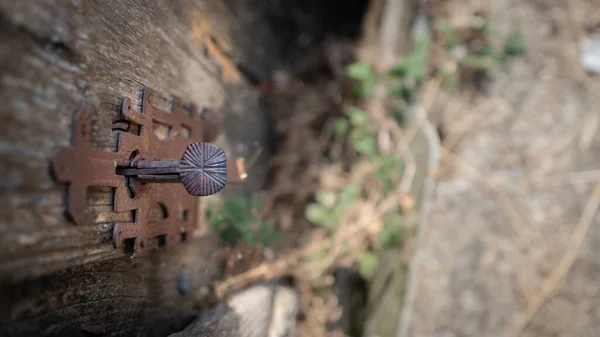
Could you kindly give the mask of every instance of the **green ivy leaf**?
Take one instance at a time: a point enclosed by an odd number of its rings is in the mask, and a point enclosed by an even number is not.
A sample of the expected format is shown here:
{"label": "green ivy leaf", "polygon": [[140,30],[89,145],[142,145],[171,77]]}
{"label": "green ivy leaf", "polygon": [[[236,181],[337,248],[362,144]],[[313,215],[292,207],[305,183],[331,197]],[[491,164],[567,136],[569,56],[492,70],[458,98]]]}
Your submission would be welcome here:
{"label": "green ivy leaf", "polygon": [[347,106],[344,110],[345,114],[349,117],[350,121],[351,124],[356,127],[361,126],[367,123],[368,121],[367,113],[363,110],[357,107],[353,106]]}
{"label": "green ivy leaf", "polygon": [[355,141],[354,146],[356,151],[360,153],[360,154],[367,155],[374,153],[376,150],[376,142],[373,136],[367,136],[359,139]]}
{"label": "green ivy leaf", "polygon": [[346,135],[349,129],[349,121],[346,119],[341,117],[335,119],[332,124],[332,131],[335,135],[339,136],[343,136]]}
{"label": "green ivy leaf", "polygon": [[282,237],[282,233],[278,231],[271,228],[270,227],[267,223],[263,221],[259,225],[259,236],[261,243],[264,247],[268,247],[269,246],[273,243],[280,240]]}
{"label": "green ivy leaf", "polygon": [[521,35],[521,34],[515,32],[509,36],[506,42],[504,47],[504,51],[506,55],[514,56],[523,54],[525,51],[525,43]]}
{"label": "green ivy leaf", "polygon": [[398,158],[394,155],[387,154],[381,156],[381,160],[383,168],[386,170],[392,169],[392,170],[397,168],[399,163],[399,162]]}
{"label": "green ivy leaf", "polygon": [[401,98],[403,88],[403,84],[401,80],[394,79],[390,81],[389,81],[387,85],[387,93],[389,96],[393,96]]}
{"label": "green ivy leaf", "polygon": [[340,192],[338,201],[337,205],[341,208],[345,210],[347,208],[360,196],[361,190],[359,186],[355,184],[349,184],[344,186]]}
{"label": "green ivy leaf", "polygon": [[257,197],[253,197],[255,198],[251,198],[247,203],[250,210],[254,212],[260,210],[261,204],[261,199]]}
{"label": "green ivy leaf", "polygon": [[305,211],[305,215],[308,220],[312,223],[318,226],[322,227],[326,229],[331,229],[332,227],[333,221],[332,217],[330,213],[326,208],[318,204],[314,203],[307,206]]}
{"label": "green ivy leaf", "polygon": [[408,71],[410,64],[406,61],[408,60],[404,59],[398,62],[394,67],[392,67],[388,73],[389,76],[402,78],[403,77],[408,73]]}
{"label": "green ivy leaf", "polygon": [[408,118],[409,108],[407,104],[403,102],[396,105],[394,109],[392,111],[392,116],[396,122],[397,124],[401,126],[405,124]]}
{"label": "green ivy leaf", "polygon": [[407,103],[411,103],[413,99],[413,93],[410,87],[405,83],[401,81],[394,82],[390,83],[387,88],[388,90],[388,94],[396,97],[403,100],[403,101]]}
{"label": "green ivy leaf", "polygon": [[210,215],[209,221],[210,225],[213,230],[218,231],[222,226],[226,224],[226,220],[223,214],[215,214],[211,216]]}
{"label": "green ivy leaf", "polygon": [[405,101],[403,102],[409,103],[409,104],[413,102],[413,93],[411,89],[408,86],[404,85],[401,88],[400,97]]}
{"label": "green ivy leaf", "polygon": [[380,240],[382,247],[390,247],[394,245],[397,246],[402,244],[402,226],[401,228],[402,219],[401,215],[397,213],[385,215],[384,221],[384,225],[382,230],[379,235]]}
{"label": "green ivy leaf", "polygon": [[378,258],[376,254],[372,252],[366,251],[365,250],[359,259],[358,271],[365,279],[370,280],[373,276],[375,272],[378,265]]}
{"label": "green ivy leaf", "polygon": [[460,38],[457,36],[453,34],[452,33],[447,39],[444,44],[444,48],[448,51],[450,51],[457,47],[460,42]]}
{"label": "green ivy leaf", "polygon": [[246,199],[243,197],[235,197],[228,200],[224,203],[223,209],[224,213],[229,215],[229,216],[233,218],[237,218],[240,214],[242,214],[246,213]]}
{"label": "green ivy leaf", "polygon": [[364,98],[371,96],[373,93],[377,84],[377,79],[378,78],[374,77],[373,78],[369,78],[365,79],[358,83],[354,91],[354,93],[357,97]]}
{"label": "green ivy leaf", "polygon": [[445,20],[439,20],[434,24],[435,30],[443,34],[448,34],[453,32],[453,28],[449,22]]}
{"label": "green ivy leaf", "polygon": [[231,226],[226,226],[220,230],[220,235],[222,240],[227,243],[232,244],[239,239],[242,235],[239,230],[235,227]]}
{"label": "green ivy leaf", "polygon": [[255,240],[255,236],[254,232],[251,231],[250,228],[246,227],[244,228],[238,227],[241,239],[246,242],[250,244],[254,244],[256,242]]}
{"label": "green ivy leaf", "polygon": [[409,60],[408,61],[409,65],[406,76],[418,81],[424,78],[426,74],[426,59],[422,58],[422,56],[417,54],[418,55],[413,55],[409,56]]}
{"label": "green ivy leaf", "polygon": [[485,44],[481,49],[479,52],[479,55],[486,57],[495,57],[495,53],[493,47],[489,44]]}
{"label": "green ivy leaf", "polygon": [[375,76],[372,68],[370,64],[365,62],[358,62],[349,65],[346,70],[346,74],[351,78],[363,81],[371,78]]}
{"label": "green ivy leaf", "polygon": [[224,201],[221,207],[214,207],[213,203],[210,204],[211,208],[207,209],[206,214],[211,227],[214,231],[218,231],[223,241],[230,244],[233,244],[240,240],[253,244],[259,242],[264,245],[267,245],[275,239],[278,235],[277,231],[271,229],[266,222],[259,222],[256,217],[256,213],[260,207],[261,199],[256,197],[248,199],[242,196],[238,196]]}

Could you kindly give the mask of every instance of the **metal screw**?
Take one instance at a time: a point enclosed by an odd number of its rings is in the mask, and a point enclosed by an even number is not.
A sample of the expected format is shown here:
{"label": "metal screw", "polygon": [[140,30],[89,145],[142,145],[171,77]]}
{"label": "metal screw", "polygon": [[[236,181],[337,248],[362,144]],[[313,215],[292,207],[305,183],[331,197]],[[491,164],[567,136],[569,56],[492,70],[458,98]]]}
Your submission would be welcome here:
{"label": "metal screw", "polygon": [[128,176],[143,182],[152,183],[174,183],[181,182],[187,190],[189,194],[196,196],[207,196],[217,193],[225,187],[227,182],[227,170],[226,157],[224,151],[218,146],[214,144],[206,142],[199,142],[188,145],[182,157],[181,161],[174,160],[160,161],[155,161],[141,160],[133,163],[131,167],[125,167],[117,168],[117,174]]}

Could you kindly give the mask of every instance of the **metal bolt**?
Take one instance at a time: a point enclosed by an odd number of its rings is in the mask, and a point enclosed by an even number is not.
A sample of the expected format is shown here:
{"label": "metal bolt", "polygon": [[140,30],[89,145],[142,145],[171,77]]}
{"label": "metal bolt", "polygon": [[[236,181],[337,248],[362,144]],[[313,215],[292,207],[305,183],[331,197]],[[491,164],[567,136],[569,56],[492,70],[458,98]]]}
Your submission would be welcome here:
{"label": "metal bolt", "polygon": [[134,163],[132,167],[122,167],[117,169],[117,174],[128,176],[143,182],[152,183],[174,183],[181,182],[187,190],[189,194],[196,196],[207,196],[217,193],[225,187],[227,182],[227,167],[225,153],[220,147],[214,144],[206,142],[199,142],[188,145],[182,157],[181,161],[174,160],[158,161],[141,160]]}

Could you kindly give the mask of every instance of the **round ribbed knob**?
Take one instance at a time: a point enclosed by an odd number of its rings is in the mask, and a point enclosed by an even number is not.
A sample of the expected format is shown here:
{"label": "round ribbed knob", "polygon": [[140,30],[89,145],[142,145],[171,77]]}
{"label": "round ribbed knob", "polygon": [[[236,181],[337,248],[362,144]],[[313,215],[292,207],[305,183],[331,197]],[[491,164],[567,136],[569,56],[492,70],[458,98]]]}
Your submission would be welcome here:
{"label": "round ribbed knob", "polygon": [[225,187],[227,182],[227,169],[225,152],[218,146],[214,144],[206,142],[191,143],[186,149],[181,160],[179,172],[180,179],[189,194],[196,196],[207,196],[217,193]]}

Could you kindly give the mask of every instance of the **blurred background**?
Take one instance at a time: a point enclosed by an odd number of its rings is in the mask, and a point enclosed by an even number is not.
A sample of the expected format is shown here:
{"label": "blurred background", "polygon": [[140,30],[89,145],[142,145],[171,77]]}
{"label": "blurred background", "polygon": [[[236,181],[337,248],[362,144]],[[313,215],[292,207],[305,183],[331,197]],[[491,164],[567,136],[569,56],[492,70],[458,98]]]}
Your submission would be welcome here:
{"label": "blurred background", "polygon": [[[0,214],[0,336],[108,335],[113,336],[230,336],[501,337],[600,337],[600,217],[600,2],[596,0],[356,0],[336,2],[282,0],[106,1],[2,1],[0,56],[2,115],[0,190],[5,206]],[[202,199],[197,224],[186,246],[140,258],[111,246],[111,231],[116,221],[134,221],[113,211],[114,190],[94,190],[88,201],[93,216],[77,226],[66,215],[65,189],[49,172],[49,160],[58,147],[69,145],[73,111],[82,101],[89,107],[94,147],[115,150],[119,130],[109,129],[125,96],[140,107],[142,85],[219,109],[223,133],[215,141],[231,156],[244,157],[249,181]]]}

